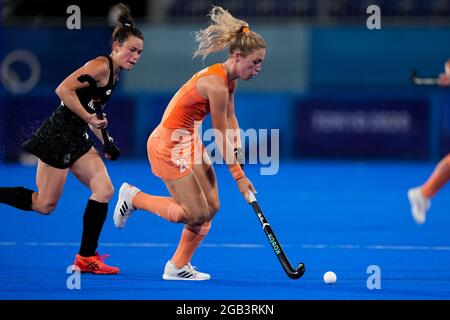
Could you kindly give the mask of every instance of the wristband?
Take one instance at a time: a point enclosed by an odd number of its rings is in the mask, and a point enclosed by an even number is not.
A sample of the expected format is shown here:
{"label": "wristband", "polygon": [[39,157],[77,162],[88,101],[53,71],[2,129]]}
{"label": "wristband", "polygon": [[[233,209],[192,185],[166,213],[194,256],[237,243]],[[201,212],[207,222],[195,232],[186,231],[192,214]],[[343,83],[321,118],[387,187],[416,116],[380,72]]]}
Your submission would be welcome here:
{"label": "wristband", "polygon": [[237,180],[245,176],[244,172],[239,164],[236,164],[229,168],[230,172],[235,180]]}

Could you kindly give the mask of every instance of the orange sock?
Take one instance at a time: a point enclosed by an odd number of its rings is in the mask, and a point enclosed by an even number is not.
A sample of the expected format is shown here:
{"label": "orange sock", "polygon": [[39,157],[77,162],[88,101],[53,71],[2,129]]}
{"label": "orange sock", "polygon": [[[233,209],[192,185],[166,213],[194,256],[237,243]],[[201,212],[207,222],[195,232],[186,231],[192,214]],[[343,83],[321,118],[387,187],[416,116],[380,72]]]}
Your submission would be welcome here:
{"label": "orange sock", "polygon": [[163,218],[171,222],[180,223],[186,215],[185,211],[180,205],[176,203],[174,199],[169,197],[152,196],[143,192],[140,192],[136,194],[132,200],[132,203],[135,208],[145,210],[154,213]]}
{"label": "orange sock", "polygon": [[181,237],[179,244],[172,258],[173,263],[178,269],[189,263],[194,253],[200,244],[208,233],[211,227],[211,222],[209,221],[204,223],[200,226],[195,226],[185,225]]}
{"label": "orange sock", "polygon": [[422,193],[425,197],[430,198],[434,196],[450,179],[450,154],[449,154],[439,162],[434,171],[422,187],[421,190]]}

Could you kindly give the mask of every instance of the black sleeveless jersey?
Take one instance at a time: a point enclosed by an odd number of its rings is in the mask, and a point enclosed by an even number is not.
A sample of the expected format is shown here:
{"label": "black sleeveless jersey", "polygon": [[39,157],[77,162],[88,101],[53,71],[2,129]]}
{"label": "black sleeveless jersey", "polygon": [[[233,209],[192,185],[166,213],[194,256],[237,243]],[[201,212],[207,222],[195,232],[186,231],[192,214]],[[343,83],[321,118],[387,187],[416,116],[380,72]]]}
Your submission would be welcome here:
{"label": "black sleeveless jersey", "polygon": [[[110,74],[108,82],[106,86],[102,87],[98,87],[99,98],[102,106],[103,107],[109,99],[115,86],[113,66],[112,60],[110,56],[103,56],[108,59],[109,63],[110,70]],[[89,86],[81,89],[76,90],[77,96],[85,110],[91,114],[95,112],[93,105],[92,99],[92,95]],[[60,105],[65,105],[62,101]]]}
{"label": "black sleeveless jersey", "polygon": [[[88,124],[75,113],[61,102],[59,106],[47,120],[35,131],[30,139],[24,142],[23,147],[29,152],[33,154],[46,163],[54,167],[64,169],[69,167],[78,159],[90,150],[93,144],[87,133]],[[103,108],[111,95],[115,85],[112,59],[108,56],[104,56],[109,60],[110,73],[108,82],[106,86],[98,88],[100,101]],[[91,114],[95,113],[92,100],[92,96],[89,87],[75,91],[82,105],[87,112]]]}

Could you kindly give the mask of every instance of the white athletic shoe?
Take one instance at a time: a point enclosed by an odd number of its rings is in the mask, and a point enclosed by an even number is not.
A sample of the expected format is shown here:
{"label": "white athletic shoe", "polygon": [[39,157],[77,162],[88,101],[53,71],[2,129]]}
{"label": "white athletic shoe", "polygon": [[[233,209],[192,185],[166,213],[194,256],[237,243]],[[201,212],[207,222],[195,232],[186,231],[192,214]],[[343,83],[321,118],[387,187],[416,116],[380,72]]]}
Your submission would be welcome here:
{"label": "white athletic shoe", "polygon": [[423,196],[419,187],[409,189],[407,194],[411,207],[411,212],[414,219],[417,224],[423,224],[426,220],[426,215],[431,205],[431,201],[427,198]]}
{"label": "white athletic shoe", "polygon": [[127,183],[123,183],[120,188],[119,193],[117,204],[116,204],[113,217],[115,226],[120,229],[124,228],[127,220],[131,217],[132,212],[136,210],[132,204],[132,198],[141,190]]}
{"label": "white athletic shoe", "polygon": [[165,266],[164,273],[162,278],[165,280],[192,280],[196,281],[203,280],[208,280],[211,278],[209,274],[200,272],[194,269],[197,269],[189,263],[181,268],[177,269],[170,259]]}

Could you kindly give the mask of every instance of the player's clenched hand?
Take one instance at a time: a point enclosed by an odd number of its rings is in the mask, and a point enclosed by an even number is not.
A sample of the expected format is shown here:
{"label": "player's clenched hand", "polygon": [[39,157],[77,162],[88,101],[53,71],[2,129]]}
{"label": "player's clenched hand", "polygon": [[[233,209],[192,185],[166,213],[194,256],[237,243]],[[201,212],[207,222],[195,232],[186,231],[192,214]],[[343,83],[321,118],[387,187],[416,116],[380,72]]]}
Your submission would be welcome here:
{"label": "player's clenched hand", "polygon": [[252,191],[253,193],[257,193],[257,192],[250,180],[245,176],[244,176],[237,180],[237,182],[239,190],[242,194],[248,203],[250,203],[250,200],[248,196],[249,195],[249,191]]}
{"label": "player's clenched hand", "polygon": [[441,73],[439,77],[439,78],[438,82],[440,86],[450,86],[450,74],[445,73]]}
{"label": "player's clenched hand", "polygon": [[105,116],[102,120],[101,118],[101,120],[97,118],[98,117],[94,114],[90,114],[87,120],[87,123],[92,125],[94,128],[99,129],[106,128],[108,123],[108,122]]}

